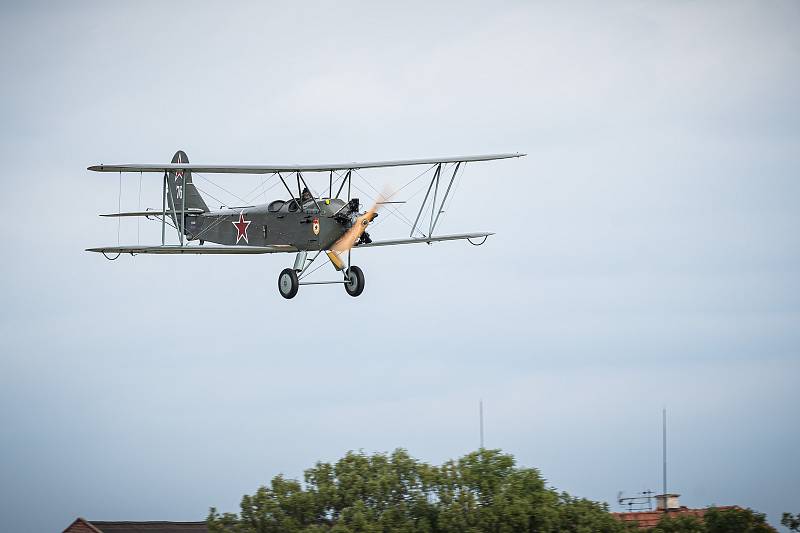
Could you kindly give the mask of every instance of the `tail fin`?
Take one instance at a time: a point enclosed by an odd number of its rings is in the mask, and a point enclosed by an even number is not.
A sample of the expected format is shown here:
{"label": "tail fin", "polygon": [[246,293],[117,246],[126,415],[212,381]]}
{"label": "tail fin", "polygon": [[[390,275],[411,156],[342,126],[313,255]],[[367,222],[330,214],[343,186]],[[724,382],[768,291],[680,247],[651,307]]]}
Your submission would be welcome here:
{"label": "tail fin", "polygon": [[[168,204],[173,221],[179,228],[184,225],[186,234],[192,238],[195,229],[196,217],[187,214],[186,225],[179,223],[181,210],[195,210],[199,209],[205,212],[210,211],[193,182],[190,170],[169,171],[168,178]],[[189,163],[188,157],[184,151],[180,150],[172,157],[172,163]]]}

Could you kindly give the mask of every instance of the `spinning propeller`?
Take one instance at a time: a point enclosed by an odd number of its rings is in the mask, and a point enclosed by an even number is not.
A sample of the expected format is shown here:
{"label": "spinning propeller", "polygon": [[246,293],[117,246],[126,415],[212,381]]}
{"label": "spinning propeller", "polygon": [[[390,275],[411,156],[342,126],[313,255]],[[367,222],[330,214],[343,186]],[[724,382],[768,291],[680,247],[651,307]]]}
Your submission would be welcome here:
{"label": "spinning propeller", "polygon": [[384,189],[379,195],[375,203],[364,213],[356,216],[346,233],[335,242],[327,254],[338,271],[343,268],[343,263],[339,256],[349,251],[361,240],[364,235],[368,225],[378,216],[378,210],[380,206],[389,196]]}

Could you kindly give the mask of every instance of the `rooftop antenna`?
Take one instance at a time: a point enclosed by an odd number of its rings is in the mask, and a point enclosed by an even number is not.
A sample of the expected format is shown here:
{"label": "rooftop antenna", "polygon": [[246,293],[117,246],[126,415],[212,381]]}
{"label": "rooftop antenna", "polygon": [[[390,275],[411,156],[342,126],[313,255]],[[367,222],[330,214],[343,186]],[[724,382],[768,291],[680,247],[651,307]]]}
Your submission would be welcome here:
{"label": "rooftop antenna", "polygon": [[484,447],[484,431],[483,408],[483,403],[481,398],[479,401],[479,417],[480,439],[480,449],[482,450]]}
{"label": "rooftop antenna", "polygon": [[[667,490],[667,411],[665,405],[662,409],[662,494],[655,496],[658,511],[668,512],[669,510],[678,508],[678,495],[674,494],[668,495]],[[629,512],[647,511],[652,510],[652,500],[654,496],[653,491],[646,490],[629,497],[624,497],[622,492],[618,492],[617,499],[618,503],[622,506],[626,506]]]}
{"label": "rooftop antenna", "polygon": [[646,490],[625,498],[622,491],[618,492],[617,499],[620,506],[627,506],[627,512],[652,511],[652,507],[653,491]]}
{"label": "rooftop antenna", "polygon": [[663,493],[666,503],[667,488],[667,428],[666,407],[663,407],[662,412],[662,441],[663,461],[662,465],[663,485]]}

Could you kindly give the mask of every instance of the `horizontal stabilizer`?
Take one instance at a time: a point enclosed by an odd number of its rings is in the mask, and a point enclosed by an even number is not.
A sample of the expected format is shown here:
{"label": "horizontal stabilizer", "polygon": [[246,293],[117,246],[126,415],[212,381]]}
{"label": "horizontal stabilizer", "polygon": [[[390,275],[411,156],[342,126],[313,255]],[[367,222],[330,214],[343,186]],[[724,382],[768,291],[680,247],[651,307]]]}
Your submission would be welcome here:
{"label": "horizontal stabilizer", "polygon": [[517,153],[445,157],[441,158],[419,159],[369,162],[356,162],[313,165],[209,165],[180,163],[158,164],[105,164],[90,166],[87,170],[99,172],[142,172],[163,173],[168,171],[187,170],[200,173],[259,174],[268,174],[280,172],[327,172],[331,171],[421,165],[430,164],[486,161],[521,157],[527,154]]}
{"label": "horizontal stabilizer", "polygon": [[203,246],[191,245],[183,246],[175,245],[153,246],[133,246],[114,246],[94,248],[87,249],[86,251],[108,254],[210,254],[264,254],[290,252],[296,252],[298,248],[288,245],[252,246],[232,246],[210,245]]}
{"label": "horizontal stabilizer", "polygon": [[[126,212],[114,213],[100,214],[101,217],[139,217],[162,216],[162,210],[149,210],[147,211],[140,211]],[[189,208],[185,209],[185,214],[199,214],[205,212],[201,209],[197,208]],[[165,214],[169,215],[171,214],[171,210],[167,210]],[[178,214],[182,211],[178,210]]]}
{"label": "horizontal stabilizer", "polygon": [[379,241],[373,241],[368,244],[361,244],[356,247],[359,249],[369,247],[399,245],[403,244],[428,243],[455,240],[480,239],[485,238],[494,234],[490,232],[479,232],[477,233],[442,235],[429,237],[396,239]]}

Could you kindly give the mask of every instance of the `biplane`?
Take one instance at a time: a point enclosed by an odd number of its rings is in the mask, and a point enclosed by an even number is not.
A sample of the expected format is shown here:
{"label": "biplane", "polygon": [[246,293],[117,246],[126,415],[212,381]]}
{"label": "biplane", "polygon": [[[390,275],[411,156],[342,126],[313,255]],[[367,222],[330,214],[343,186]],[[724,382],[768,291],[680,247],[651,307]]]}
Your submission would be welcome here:
{"label": "biplane", "polygon": [[[459,171],[468,163],[521,157],[526,154],[514,153],[427,159],[316,165],[212,165],[190,164],[186,152],[178,151],[169,164],[103,164],[87,167],[91,171],[122,173],[154,173],[163,175],[161,209],[103,214],[107,217],[144,217],[161,221],[161,244],[151,246],[133,245],[90,248],[86,251],[102,253],[107,259],[116,259],[122,254],[253,254],[296,253],[293,266],[282,271],[278,277],[278,288],[282,297],[289,299],[296,295],[300,286],[333,283],[343,284],[347,294],[355,297],[363,292],[365,284],[364,272],[351,262],[352,250],[372,247],[465,240],[477,245],[482,244],[493,233],[483,232],[436,235],[435,230]],[[392,200],[393,196],[406,187],[410,182],[391,194],[381,193],[373,205],[364,211],[358,198],[351,197],[353,174],[365,169],[427,165],[428,169],[411,182],[431,172],[426,192],[415,218],[408,238],[373,240],[367,230],[382,207],[397,215],[396,205],[406,202]],[[277,178],[288,194],[288,199],[277,199],[265,204],[225,207],[211,211],[192,178],[193,173],[201,177],[205,174],[262,174]],[[342,274],[342,280],[322,281],[307,280],[309,269],[323,252],[334,269]],[[304,175],[328,173],[327,194],[314,194]],[[176,229],[178,244],[166,244],[166,225]]]}

